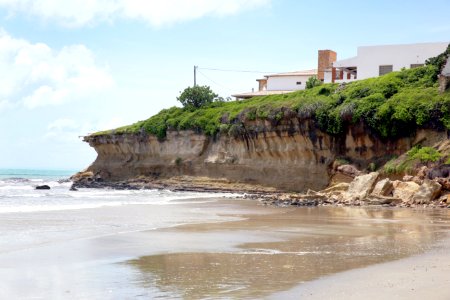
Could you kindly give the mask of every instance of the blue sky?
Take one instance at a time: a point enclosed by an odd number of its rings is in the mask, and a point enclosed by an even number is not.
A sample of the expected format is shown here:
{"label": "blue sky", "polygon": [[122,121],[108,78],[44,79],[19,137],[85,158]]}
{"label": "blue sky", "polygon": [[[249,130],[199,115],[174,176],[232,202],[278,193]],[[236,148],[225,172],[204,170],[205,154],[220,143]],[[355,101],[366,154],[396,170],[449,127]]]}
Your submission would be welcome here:
{"label": "blue sky", "polygon": [[[161,110],[178,104],[176,98],[181,90],[193,83],[193,67],[244,70],[255,70],[270,73],[316,68],[318,49],[332,49],[338,52],[338,59],[355,56],[357,46],[368,45],[450,41],[450,23],[448,19],[450,0],[416,1],[361,1],[247,0],[64,0],[0,0],[0,129],[0,168],[83,169],[96,158],[96,152],[80,140],[80,136],[96,131],[124,125],[147,118]],[[208,85],[222,96],[249,91],[257,86],[255,79],[264,74],[208,71],[199,69],[198,83]]]}

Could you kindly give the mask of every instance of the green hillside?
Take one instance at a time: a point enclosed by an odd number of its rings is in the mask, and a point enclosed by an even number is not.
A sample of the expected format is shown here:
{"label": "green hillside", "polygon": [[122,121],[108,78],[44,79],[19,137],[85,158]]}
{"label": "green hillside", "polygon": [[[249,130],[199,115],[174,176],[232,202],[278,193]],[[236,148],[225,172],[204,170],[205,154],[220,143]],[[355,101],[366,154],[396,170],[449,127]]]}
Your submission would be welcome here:
{"label": "green hillside", "polygon": [[248,100],[227,102],[215,102],[196,110],[185,108],[173,107],[162,111],[146,120],[112,130],[95,133],[96,135],[135,133],[146,132],[164,139],[168,130],[194,130],[212,136],[219,134],[239,135],[247,121],[262,119],[269,120],[275,125],[282,120],[295,117],[302,119],[312,119],[321,130],[333,135],[340,135],[347,126],[360,121],[364,122],[373,133],[385,138],[408,135],[418,127],[429,127],[439,129],[450,128],[450,92],[438,94],[437,74],[443,59],[431,59],[427,65],[423,67],[393,72],[380,77],[357,81],[343,85],[333,84],[324,84],[311,89],[287,94],[257,97]]}

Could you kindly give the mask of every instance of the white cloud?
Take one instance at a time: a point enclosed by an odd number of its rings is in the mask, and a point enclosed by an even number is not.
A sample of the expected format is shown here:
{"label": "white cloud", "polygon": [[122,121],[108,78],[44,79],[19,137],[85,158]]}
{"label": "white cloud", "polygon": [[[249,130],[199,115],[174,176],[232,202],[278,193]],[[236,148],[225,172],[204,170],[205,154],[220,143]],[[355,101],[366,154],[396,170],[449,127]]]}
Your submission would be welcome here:
{"label": "white cloud", "polygon": [[8,99],[8,103],[19,103],[30,109],[42,106],[61,104],[77,98],[81,98],[90,93],[108,88],[113,84],[112,77],[105,68],[101,67],[96,63],[93,53],[83,45],[67,46],[57,51],[42,43],[31,43],[25,40],[13,38],[0,28],[0,78],[0,99]]}
{"label": "white cloud", "polygon": [[0,6],[8,8],[11,13],[23,12],[40,17],[46,20],[55,20],[63,25],[77,27],[102,21],[111,21],[115,19],[140,19],[154,26],[159,26],[203,17],[209,15],[218,16],[231,15],[239,12],[268,4],[272,0],[67,0],[63,1],[51,0],[0,0]]}
{"label": "white cloud", "polygon": [[7,100],[0,100],[0,113],[3,109],[4,110],[10,107],[11,105],[11,103]]}
{"label": "white cloud", "polygon": [[64,117],[55,120],[47,125],[47,131],[44,137],[47,139],[56,140],[66,142],[70,142],[79,141],[79,137],[98,131],[103,130],[117,128],[117,127],[125,125],[125,123],[123,119],[119,117],[115,117],[108,119],[99,120],[95,122],[86,121],[78,122],[70,118]]}
{"label": "white cloud", "polygon": [[78,122],[70,118],[60,118],[55,120],[51,122],[47,125],[47,132],[46,136],[66,135],[70,134],[75,135],[84,135],[98,131],[103,130],[109,129],[113,129],[127,124],[122,118],[118,117],[113,117],[111,118],[98,120],[95,122],[88,121],[84,121]]}
{"label": "white cloud", "polygon": [[63,131],[67,129],[74,130],[72,129],[76,129],[80,127],[73,119],[67,118],[60,118],[62,119],[58,119],[50,123],[47,127],[48,130],[51,131]]}

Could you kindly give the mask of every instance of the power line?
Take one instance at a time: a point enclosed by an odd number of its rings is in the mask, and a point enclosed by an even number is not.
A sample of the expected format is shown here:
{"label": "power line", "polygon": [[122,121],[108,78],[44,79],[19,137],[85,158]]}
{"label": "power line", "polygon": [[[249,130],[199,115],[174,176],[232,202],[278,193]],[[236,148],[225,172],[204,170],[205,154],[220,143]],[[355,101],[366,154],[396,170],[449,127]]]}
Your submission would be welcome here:
{"label": "power line", "polygon": [[204,73],[197,69],[201,69],[199,68],[196,69],[198,70],[196,71],[204,77],[218,86],[219,86],[228,90],[229,91],[233,91],[233,90],[215,81],[209,77],[204,74]]}
{"label": "power line", "polygon": [[272,72],[264,71],[246,70],[241,70],[227,69],[211,68],[197,67],[198,69],[214,71],[231,72],[249,73],[259,73],[263,74],[280,73],[278,72]]}

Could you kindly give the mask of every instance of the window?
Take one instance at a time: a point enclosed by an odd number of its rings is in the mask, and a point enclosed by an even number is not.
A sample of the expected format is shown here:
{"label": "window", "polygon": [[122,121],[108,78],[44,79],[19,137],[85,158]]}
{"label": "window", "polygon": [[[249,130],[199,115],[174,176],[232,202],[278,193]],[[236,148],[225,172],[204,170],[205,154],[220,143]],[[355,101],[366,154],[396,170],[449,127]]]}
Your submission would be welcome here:
{"label": "window", "polygon": [[410,67],[411,69],[421,67],[425,65],[423,64],[411,64]]}
{"label": "window", "polygon": [[393,71],[393,65],[380,65],[379,68],[379,76],[381,76],[389,73]]}
{"label": "window", "polygon": [[295,85],[301,85],[303,83],[299,81],[295,83],[297,84]]}

